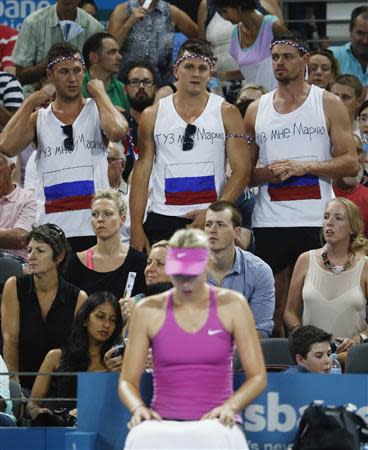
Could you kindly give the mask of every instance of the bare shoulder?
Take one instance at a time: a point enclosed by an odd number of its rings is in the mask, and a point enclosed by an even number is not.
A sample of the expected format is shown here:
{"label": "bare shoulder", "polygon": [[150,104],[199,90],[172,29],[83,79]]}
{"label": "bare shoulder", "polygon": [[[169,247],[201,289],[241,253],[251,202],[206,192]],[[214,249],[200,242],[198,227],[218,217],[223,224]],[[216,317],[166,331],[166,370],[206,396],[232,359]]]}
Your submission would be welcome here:
{"label": "bare shoulder", "polygon": [[82,263],[82,264],[86,265],[87,253],[86,249],[85,251],[79,252],[76,254],[78,258]]}
{"label": "bare shoulder", "polygon": [[156,119],[158,111],[159,104],[157,103],[151,106],[146,108],[142,113],[140,118],[140,122],[143,120],[145,123],[154,122]]}
{"label": "bare shoulder", "polygon": [[5,283],[4,288],[4,290],[16,290],[16,283],[17,279],[16,276],[10,276]]}
{"label": "bare shoulder", "polygon": [[325,90],[324,90],[322,99],[325,112],[328,114],[334,113],[337,111],[344,111],[344,105],[341,99],[336,95],[332,94],[332,93]]}
{"label": "bare shoulder", "polygon": [[255,122],[258,110],[260,98],[251,103],[250,104],[247,109],[244,119],[244,121],[246,125],[255,124]]}
{"label": "bare shoulder", "polygon": [[305,272],[308,270],[311,253],[312,252],[316,251],[315,250],[311,250],[303,253],[298,257],[295,267],[297,270]]}
{"label": "bare shoulder", "polygon": [[260,101],[260,99],[256,99],[251,103],[250,104],[247,110],[247,114],[252,115],[256,116],[256,114],[257,114]]}
{"label": "bare shoulder", "polygon": [[61,349],[52,349],[47,353],[41,366],[41,371],[44,372],[50,372],[54,371],[59,367],[62,354],[62,353]]}
{"label": "bare shoulder", "polygon": [[54,362],[59,363],[62,354],[62,350],[60,349],[52,349],[47,353],[46,358],[48,358],[50,362]]}
{"label": "bare shoulder", "polygon": [[227,132],[235,132],[238,128],[240,133],[243,127],[243,123],[242,118],[240,112],[236,106],[224,101],[221,105],[221,113],[224,126]]}
{"label": "bare shoulder", "polygon": [[122,16],[126,15],[128,10],[127,5],[127,3],[119,3],[114,9],[112,14],[114,14],[116,18],[117,17],[121,18]]}

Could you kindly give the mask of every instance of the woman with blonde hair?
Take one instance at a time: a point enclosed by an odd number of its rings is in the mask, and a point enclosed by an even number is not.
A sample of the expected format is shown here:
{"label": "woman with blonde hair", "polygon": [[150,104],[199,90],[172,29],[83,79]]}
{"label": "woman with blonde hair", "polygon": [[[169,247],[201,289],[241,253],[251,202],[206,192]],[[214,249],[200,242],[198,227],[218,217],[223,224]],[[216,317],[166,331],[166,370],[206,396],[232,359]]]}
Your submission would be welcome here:
{"label": "woman with blonde hair", "polygon": [[295,266],[290,286],[284,318],[289,332],[303,325],[314,325],[332,334],[338,344],[337,352],[347,351],[353,345],[368,341],[368,326],[366,322],[366,306],[368,290],[368,267],[365,252],[367,240],[361,233],[361,217],[359,209],[356,205],[346,198],[338,197],[328,203],[325,210],[323,224],[323,238],[325,242],[323,248],[303,253],[299,258]]}
{"label": "woman with blonde hair", "polygon": [[[241,427],[239,412],[264,390],[266,383],[265,368],[252,314],[246,300],[238,292],[208,286],[206,270],[208,259],[208,239],[205,233],[197,229],[178,230],[170,240],[165,266],[165,270],[174,286],[172,290],[144,299],[134,308],[129,329],[129,337],[119,384],[119,396],[133,414],[129,426],[131,430],[124,445],[126,449],[142,448],[151,449],[164,448],[241,448],[248,449]],[[154,386],[153,400],[150,406],[144,404],[139,390],[140,380],[149,347],[152,347]],[[234,393],[233,388],[233,375],[231,363],[234,343],[237,347],[246,377],[244,384]]]}
{"label": "woman with blonde hair", "polygon": [[65,273],[65,277],[68,281],[85,290],[89,295],[97,291],[104,291],[111,292],[118,298],[125,297],[124,293],[129,278],[131,289],[130,294],[133,296],[145,291],[144,271],[146,264],[146,255],[134,249],[121,241],[120,229],[125,220],[126,204],[117,190],[110,189],[96,191],[91,204],[91,221],[93,230],[97,238],[97,244],[91,248],[79,253],[72,255]]}

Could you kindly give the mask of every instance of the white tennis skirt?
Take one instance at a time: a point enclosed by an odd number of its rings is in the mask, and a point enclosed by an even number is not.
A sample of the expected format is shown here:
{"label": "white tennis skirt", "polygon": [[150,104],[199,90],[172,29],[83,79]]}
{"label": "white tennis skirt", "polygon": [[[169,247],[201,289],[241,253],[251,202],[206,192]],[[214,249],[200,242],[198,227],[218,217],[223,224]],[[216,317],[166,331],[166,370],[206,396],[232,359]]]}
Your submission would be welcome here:
{"label": "white tennis skirt", "polygon": [[141,450],[186,449],[194,450],[198,449],[245,450],[249,450],[244,434],[239,426],[235,425],[231,428],[223,425],[217,420],[187,421],[175,421],[165,420],[161,421],[153,420],[149,420],[141,423],[132,429],[129,433],[126,440],[124,450],[130,450],[137,449]]}

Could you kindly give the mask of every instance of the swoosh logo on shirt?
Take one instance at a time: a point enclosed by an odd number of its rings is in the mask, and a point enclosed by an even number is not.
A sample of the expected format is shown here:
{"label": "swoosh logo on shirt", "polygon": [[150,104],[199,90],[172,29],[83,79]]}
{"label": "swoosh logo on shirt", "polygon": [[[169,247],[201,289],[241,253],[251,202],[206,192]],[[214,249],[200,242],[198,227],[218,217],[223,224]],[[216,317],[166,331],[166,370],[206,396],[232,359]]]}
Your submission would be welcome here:
{"label": "swoosh logo on shirt", "polygon": [[187,253],[178,253],[177,256],[179,259],[184,257],[186,254]]}
{"label": "swoosh logo on shirt", "polygon": [[224,331],[220,329],[215,330],[211,329],[208,330],[208,335],[211,336],[218,334]]}

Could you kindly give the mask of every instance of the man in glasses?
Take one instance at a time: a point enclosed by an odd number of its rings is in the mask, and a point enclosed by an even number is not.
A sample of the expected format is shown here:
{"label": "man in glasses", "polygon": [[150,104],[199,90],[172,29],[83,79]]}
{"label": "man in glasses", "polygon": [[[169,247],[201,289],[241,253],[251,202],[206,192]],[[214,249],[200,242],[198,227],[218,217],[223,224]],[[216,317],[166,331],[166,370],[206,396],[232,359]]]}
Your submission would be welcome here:
{"label": "man in glasses", "polygon": [[86,67],[86,72],[83,79],[82,92],[85,98],[90,97],[86,86],[91,79],[98,79],[103,81],[107,93],[112,103],[116,106],[125,110],[129,110],[129,101],[122,82],[116,79],[115,75],[119,72],[120,62],[122,57],[119,51],[119,47],[113,36],[108,33],[101,32],[93,35],[85,42],[82,52]]}
{"label": "man in glasses", "polygon": [[107,139],[116,142],[122,139],[128,130],[128,125],[124,117],[112,104],[106,92],[102,80],[90,80],[87,88],[91,98],[84,100],[81,90],[84,71],[83,61],[77,48],[70,44],[65,42],[53,45],[48,54],[47,76],[55,88],[55,98],[46,109],[33,110],[52,100],[52,95],[45,87],[29,96],[18,111],[7,124],[0,136],[0,152],[13,157],[34,140],[37,147],[36,166],[42,185],[36,192],[38,196],[38,202],[42,205],[38,223],[54,223],[64,230],[74,251],[80,251],[94,245],[95,239],[90,222],[90,202],[95,191],[100,188],[108,188],[106,149]]}
{"label": "man in glasses", "polygon": [[355,176],[359,168],[356,154],[354,141],[347,113],[342,103],[337,97],[315,85],[308,85],[305,78],[309,55],[306,45],[296,33],[288,32],[276,37],[271,44],[272,65],[279,86],[252,103],[249,107],[245,116],[245,127],[251,143],[251,151],[254,168],[252,174],[252,184],[259,187],[252,219],[252,223],[255,240],[256,254],[271,266],[275,276],[276,299],[274,335],[283,336],[283,315],[293,267],[300,254],[309,250],[320,247],[320,228],[322,224],[325,205],[333,196],[331,177],[336,176]]}
{"label": "man in glasses", "polygon": [[[131,237],[131,245],[140,250],[161,239],[169,239],[176,230],[188,226],[203,228],[206,210],[210,203],[219,199],[235,201],[244,190],[250,179],[250,163],[247,145],[244,139],[244,129],[241,116],[236,107],[227,103],[220,97],[207,91],[206,86],[214,70],[213,50],[207,42],[191,38],[183,44],[179,52],[179,58],[174,68],[174,74],[177,80],[177,92],[144,111],[141,116],[139,130],[139,159],[135,163],[130,200],[130,206],[132,222]],[[143,229],[142,222],[148,195],[148,185],[151,176],[152,183],[150,211]],[[225,180],[225,165],[228,160],[230,167],[230,177]]]}
{"label": "man in glasses", "polygon": [[133,168],[134,161],[138,158],[139,149],[138,148],[138,126],[140,121],[140,117],[143,110],[149,106],[153,105],[156,91],[155,69],[149,61],[138,61],[129,66],[125,80],[125,89],[129,99],[130,107],[125,114],[129,124],[129,132],[123,142],[127,159],[126,167],[123,176],[126,181]]}

